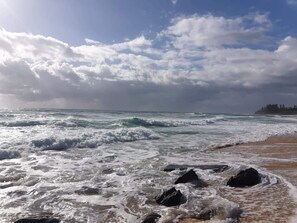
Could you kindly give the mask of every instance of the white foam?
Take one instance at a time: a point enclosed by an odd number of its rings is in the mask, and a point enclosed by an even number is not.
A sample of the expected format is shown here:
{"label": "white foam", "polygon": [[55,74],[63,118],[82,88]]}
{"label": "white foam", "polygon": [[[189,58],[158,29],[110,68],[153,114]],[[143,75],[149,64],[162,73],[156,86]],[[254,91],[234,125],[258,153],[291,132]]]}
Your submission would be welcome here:
{"label": "white foam", "polygon": [[[286,183],[290,190],[290,194],[294,200],[296,204],[297,202],[297,189],[294,185],[283,178],[281,179]],[[295,209],[294,214],[289,220],[289,223],[296,223],[297,221],[297,209]]]}
{"label": "white foam", "polygon": [[88,134],[84,134],[78,138],[78,136],[70,138],[61,138],[61,136],[55,135],[51,137],[31,140],[34,147],[40,148],[46,150],[63,150],[71,148],[94,148],[104,144],[107,144],[123,142],[131,142],[139,140],[145,140],[158,139],[160,138],[156,133],[151,130],[140,127],[134,128],[123,128],[112,130],[106,130],[96,131]]}
{"label": "white foam", "polygon": [[[79,222],[96,222],[99,215],[102,222],[109,222],[107,218],[113,216],[112,222],[136,222],[150,210],[158,212],[162,215],[161,222],[167,219],[173,220],[182,214],[187,214],[191,211],[197,213],[209,205],[216,208],[226,208],[223,215],[227,217],[238,205],[223,198],[220,190],[232,190],[225,186],[227,178],[224,174],[231,175],[235,174],[240,170],[254,165],[259,161],[258,157],[243,158],[233,154],[213,154],[202,151],[214,145],[260,140],[274,134],[294,133],[296,129],[296,124],[293,117],[286,122],[270,117],[260,121],[252,116],[238,120],[242,118],[217,115],[171,114],[147,114],[107,113],[101,114],[84,112],[83,116],[65,111],[59,114],[51,112],[50,116],[46,111],[41,114],[37,113],[16,114],[12,116],[1,116],[1,123],[29,123],[15,127],[2,125],[0,133],[0,154],[5,160],[0,162],[0,174],[1,180],[5,180],[4,188],[0,190],[0,217],[15,216],[19,213],[39,211],[44,212],[49,211],[64,219],[72,219]],[[163,190],[169,189],[181,172],[177,171],[166,173],[161,171],[167,163],[196,164],[226,164],[232,167],[221,175],[210,171],[195,169],[200,178],[210,183],[209,187],[198,190],[188,185],[178,185],[175,187],[179,189],[188,197],[188,202],[177,208],[168,208],[154,204],[154,196]],[[250,189],[249,192],[264,190],[276,183],[277,178],[262,171],[262,183]],[[130,117],[140,117],[148,123],[148,127],[125,127],[117,124]],[[86,186],[100,189],[101,193],[97,195],[79,195],[74,192]],[[11,191],[22,190],[25,194],[19,197],[8,195]],[[30,125],[30,121],[35,121],[47,124],[41,125]],[[12,157],[18,158],[18,153],[22,155],[21,159],[8,159]],[[226,218],[215,222],[229,222]]]}
{"label": "white foam", "polygon": [[133,126],[154,127],[171,127],[192,126],[200,126],[212,124],[222,121],[226,121],[226,119],[221,116],[217,116],[217,117],[208,118],[188,119],[160,119],[154,119],[150,118],[148,119],[135,117],[123,120],[122,121],[124,126]]}

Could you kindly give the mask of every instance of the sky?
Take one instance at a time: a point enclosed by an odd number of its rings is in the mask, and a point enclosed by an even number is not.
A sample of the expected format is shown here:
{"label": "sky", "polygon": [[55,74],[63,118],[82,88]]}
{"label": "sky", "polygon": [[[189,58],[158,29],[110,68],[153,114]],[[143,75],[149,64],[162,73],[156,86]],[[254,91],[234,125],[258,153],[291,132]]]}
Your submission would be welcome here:
{"label": "sky", "polygon": [[151,111],[250,113],[267,104],[276,103],[292,106],[297,103],[297,0],[41,0],[0,0],[0,108],[62,108]]}

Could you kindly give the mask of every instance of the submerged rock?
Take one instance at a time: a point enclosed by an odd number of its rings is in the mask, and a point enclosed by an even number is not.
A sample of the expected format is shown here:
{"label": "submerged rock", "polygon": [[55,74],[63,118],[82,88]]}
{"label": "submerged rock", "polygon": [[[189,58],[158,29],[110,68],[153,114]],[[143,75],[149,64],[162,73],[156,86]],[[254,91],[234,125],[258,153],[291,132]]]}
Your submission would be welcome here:
{"label": "submerged rock", "polygon": [[253,168],[249,168],[240,172],[235,176],[233,176],[228,180],[227,185],[233,187],[242,187],[253,186],[260,183],[261,182],[261,178],[258,172],[258,171]]}
{"label": "submerged rock", "polygon": [[101,170],[101,173],[104,174],[110,174],[114,172],[115,171],[111,168],[105,168]]}
{"label": "submerged rock", "polygon": [[193,169],[190,170],[180,177],[175,181],[175,184],[184,183],[191,183],[195,185],[197,187],[207,187],[208,185],[203,180],[199,179],[199,178]]}
{"label": "submerged rock", "polygon": [[228,213],[227,218],[236,219],[234,220],[239,220],[239,217],[240,219],[242,212],[243,214],[243,210],[238,207],[237,207],[235,208],[234,208]]}
{"label": "submerged rock", "polygon": [[170,164],[166,166],[163,170],[163,171],[168,172],[170,172],[176,170],[185,170],[190,166],[188,165],[182,165],[174,164]]}
{"label": "submerged rock", "polygon": [[85,186],[84,186],[80,189],[75,191],[76,194],[83,195],[97,195],[101,194],[101,190],[97,188],[93,188]]}
{"label": "submerged rock", "polygon": [[156,213],[150,213],[150,214],[145,217],[145,219],[140,223],[154,223],[158,222],[159,218],[161,218],[161,215],[160,215]]}
{"label": "submerged rock", "polygon": [[185,170],[189,168],[193,168],[205,170],[211,170],[215,172],[222,172],[228,169],[230,167],[227,165],[186,165],[172,164],[168,164],[163,170],[166,172],[170,172],[176,170]]}
{"label": "submerged rock", "polygon": [[208,220],[212,219],[216,214],[218,212],[214,209],[204,209],[197,217],[197,219],[205,221]]}
{"label": "submerged rock", "polygon": [[225,222],[226,219],[228,223],[234,223],[239,222],[239,220],[243,211],[238,207],[233,208],[230,210],[226,211],[226,207],[223,206],[219,207],[207,207],[204,209],[199,213],[191,213],[191,211],[188,215],[184,216],[181,216],[181,221],[178,222],[181,223],[193,223],[204,222],[204,221],[208,222],[216,218],[217,221],[222,222],[220,221]]}
{"label": "submerged rock", "polygon": [[181,204],[184,203],[185,203],[186,199],[178,189],[177,191],[174,187],[164,192],[160,195],[156,197],[156,201],[157,203],[168,207],[172,206],[176,206]]}
{"label": "submerged rock", "polygon": [[18,220],[14,223],[60,223],[60,220],[53,218],[41,218],[37,219],[33,218],[25,218],[23,219]]}

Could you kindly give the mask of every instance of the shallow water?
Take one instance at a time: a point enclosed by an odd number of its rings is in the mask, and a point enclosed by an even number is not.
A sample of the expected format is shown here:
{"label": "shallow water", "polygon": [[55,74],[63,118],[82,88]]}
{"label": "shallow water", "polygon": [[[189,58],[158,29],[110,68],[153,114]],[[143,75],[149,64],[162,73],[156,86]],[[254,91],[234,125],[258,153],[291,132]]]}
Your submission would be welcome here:
{"label": "shallow water", "polygon": [[[243,209],[241,222],[268,222],[285,222],[293,212],[294,203],[285,180],[259,169],[263,176],[262,183],[251,188],[238,190],[225,186],[228,178],[246,167],[257,165],[258,157],[239,157],[231,153],[227,154],[213,153],[206,149],[217,146],[261,140],[273,135],[297,133],[297,117],[222,115],[187,113],[145,113],[62,110],[34,110],[30,111],[0,111],[0,219],[4,222],[11,222],[22,217],[35,216],[53,216],[68,222],[138,222],[147,214],[153,211],[163,215],[159,222],[177,221],[187,216],[195,215],[205,208],[214,208],[218,213],[212,222],[233,222],[237,219],[231,215],[239,209]],[[187,197],[187,202],[178,207],[167,208],[156,204],[154,198],[159,193],[172,187],[175,180],[184,171],[163,172],[163,168],[169,163],[184,164],[228,164],[231,168],[227,171],[218,174],[210,170],[195,169],[196,173],[211,186],[199,190],[187,184],[175,185]],[[287,210],[283,210],[284,205],[288,206]]]}

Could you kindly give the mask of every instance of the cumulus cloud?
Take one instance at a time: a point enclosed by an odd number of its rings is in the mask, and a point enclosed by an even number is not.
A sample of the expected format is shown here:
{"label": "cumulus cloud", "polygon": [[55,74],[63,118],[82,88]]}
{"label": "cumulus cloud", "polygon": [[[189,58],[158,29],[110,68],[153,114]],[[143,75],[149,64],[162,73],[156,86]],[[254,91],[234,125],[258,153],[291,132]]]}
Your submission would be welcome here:
{"label": "cumulus cloud", "polygon": [[0,32],[0,51],[2,48],[2,53],[8,55],[13,58],[19,58],[23,60],[29,61],[46,60],[72,60],[80,55],[74,52],[69,45],[63,42],[51,37],[46,37],[39,35],[35,35],[28,33],[15,33],[6,31],[2,29]]}
{"label": "cumulus cloud", "polygon": [[86,44],[90,44],[92,45],[95,44],[93,45],[98,44],[103,44],[100,42],[92,39],[86,38],[85,39]]}
{"label": "cumulus cloud", "polygon": [[[172,20],[171,24],[157,35],[156,39],[149,39],[142,35],[130,40],[112,44],[106,44],[86,38],[85,44],[78,46],[72,46],[55,38],[27,33],[15,33],[0,29],[0,101],[13,102],[29,106],[43,106],[103,108],[107,109],[172,110],[223,109],[226,104],[235,106],[242,101],[240,97],[248,97],[247,101],[257,103],[260,99],[256,95],[256,91],[268,100],[272,94],[276,98],[291,98],[287,95],[297,95],[297,91],[291,87],[297,84],[297,39],[292,36],[285,37],[279,43],[275,43],[275,50],[268,50],[258,44],[272,43],[267,33],[272,27],[268,14],[254,13],[242,17],[232,18],[219,17],[212,15],[203,15],[181,16]],[[279,93],[277,97],[273,89],[278,89]]]}
{"label": "cumulus cloud", "polygon": [[191,47],[206,47],[228,45],[250,44],[262,42],[266,39],[265,32],[269,23],[268,16],[267,14],[257,14],[253,15],[249,15],[244,17],[230,18],[218,17],[211,15],[202,16],[196,15],[187,17],[183,16],[174,19],[170,27],[162,33],[163,36],[170,37],[173,41],[173,45],[178,48]]}

